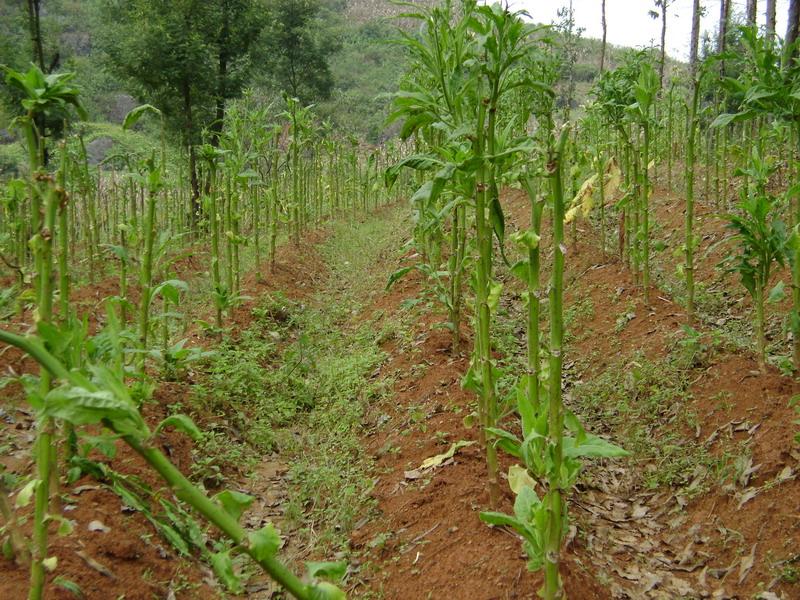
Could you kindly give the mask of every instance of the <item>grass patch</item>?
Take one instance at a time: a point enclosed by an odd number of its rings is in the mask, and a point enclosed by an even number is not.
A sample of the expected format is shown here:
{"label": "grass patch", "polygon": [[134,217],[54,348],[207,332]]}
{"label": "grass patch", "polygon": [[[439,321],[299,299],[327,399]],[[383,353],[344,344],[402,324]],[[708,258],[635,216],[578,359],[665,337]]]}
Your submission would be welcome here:
{"label": "grass patch", "polygon": [[677,345],[675,351],[663,360],[651,360],[638,353],[628,360],[618,362],[588,381],[578,383],[572,391],[573,407],[589,425],[596,424],[598,428],[611,430],[616,441],[632,454],[629,460],[638,462],[643,484],[652,490],[663,486],[681,488],[691,495],[707,489],[708,477],[715,474],[717,480],[723,480],[728,474],[727,463],[731,457],[726,453],[720,458],[711,454],[707,448],[696,442],[692,433],[697,425],[697,416],[688,407],[690,381],[687,375],[687,368],[696,358],[693,348]]}

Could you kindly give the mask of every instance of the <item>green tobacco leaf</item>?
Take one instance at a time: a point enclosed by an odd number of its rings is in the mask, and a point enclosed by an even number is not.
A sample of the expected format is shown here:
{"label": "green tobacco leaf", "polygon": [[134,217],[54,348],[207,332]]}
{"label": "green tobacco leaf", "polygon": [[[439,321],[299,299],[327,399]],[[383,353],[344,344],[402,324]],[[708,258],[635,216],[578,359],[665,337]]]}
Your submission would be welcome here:
{"label": "green tobacco leaf", "polygon": [[408,168],[420,171],[425,171],[444,166],[442,162],[433,155],[425,154],[415,154],[407,157],[397,163],[386,169],[384,177],[386,186],[390,188],[392,187],[403,168]]}
{"label": "green tobacco leaf", "polygon": [[210,553],[210,562],[215,574],[225,586],[230,593],[238,594],[242,592],[242,584],[240,579],[235,573],[233,567],[233,563],[230,555],[230,551]]}
{"label": "green tobacco leaf", "polygon": [[79,387],[62,386],[51,390],[45,398],[43,416],[63,420],[77,426],[95,424],[105,421],[109,422],[115,431],[124,435],[132,435],[140,439],[149,437],[149,432],[137,408],[132,403],[119,398],[109,390],[92,391]]}
{"label": "green tobacco leaf", "polygon": [[502,429],[487,427],[486,432],[496,437],[495,444],[509,454],[517,458],[521,458],[521,450],[520,452],[521,441],[514,435]]}
{"label": "green tobacco leaf", "polygon": [[512,265],[511,269],[511,273],[519,279],[527,283],[530,278],[530,263],[526,260],[521,260]]}
{"label": "green tobacco leaf", "polygon": [[629,452],[620,447],[613,444],[602,438],[591,434],[587,434],[584,441],[579,444],[575,438],[567,437],[564,438],[564,457],[569,458],[587,457],[606,458],[612,458],[628,456]]}
{"label": "green tobacco leaf", "polygon": [[341,590],[331,583],[325,582],[320,582],[311,588],[310,595],[310,600],[346,600],[346,595]]}
{"label": "green tobacco leaf", "polygon": [[80,587],[74,582],[61,576],[56,576],[53,581],[53,585],[67,591],[77,598],[83,598],[84,596],[82,591]]}
{"label": "green tobacco leaf", "polygon": [[199,441],[202,437],[202,432],[193,421],[191,418],[183,414],[175,414],[177,415],[172,415],[162,420],[155,430],[155,435],[165,428],[171,426],[187,435],[194,441]]}
{"label": "green tobacco leaf", "polygon": [[314,578],[321,577],[331,579],[337,581],[341,580],[345,575],[347,568],[347,563],[342,561],[334,562],[327,561],[321,562],[314,562],[310,561],[305,563],[306,565],[307,572],[310,578]]}
{"label": "green tobacco leaf", "polygon": [[753,113],[750,111],[739,113],[722,113],[712,122],[711,127],[714,128],[725,127],[734,122],[745,120],[752,117]]}
{"label": "green tobacco leaf", "polygon": [[779,281],[772,289],[769,293],[767,302],[772,303],[776,303],[781,301],[786,298],[785,289],[785,284],[783,281]]}
{"label": "green tobacco leaf", "polygon": [[391,274],[389,278],[385,289],[388,290],[398,281],[410,272],[416,268],[415,266],[408,266],[400,269]]}
{"label": "green tobacco leaf", "polygon": [[540,241],[540,236],[534,231],[529,229],[516,232],[511,236],[511,240],[522,248],[524,249],[531,250],[538,248]]}
{"label": "green tobacco leaf", "polygon": [[248,532],[249,545],[253,556],[258,562],[272,557],[276,554],[281,544],[280,535],[272,523],[270,523],[257,532]]}
{"label": "green tobacco leaf", "polygon": [[530,535],[524,524],[519,521],[516,517],[502,513],[488,511],[479,513],[480,520],[492,526],[499,527],[509,527],[513,529],[526,538]]}
{"label": "green tobacco leaf", "polygon": [[503,282],[491,282],[489,292],[487,298],[487,304],[489,308],[490,312],[495,313],[499,305],[499,301],[502,293],[503,286]]}
{"label": "green tobacco leaf", "polygon": [[495,197],[490,201],[490,220],[495,234],[501,247],[503,246],[505,235],[505,217],[499,199]]}
{"label": "green tobacco leaf", "polygon": [[243,493],[228,490],[224,490],[215,496],[214,500],[221,504],[228,514],[238,521],[243,513],[251,506],[255,499],[254,497]]}
{"label": "green tobacco leaf", "polygon": [[188,544],[178,531],[171,526],[155,519],[151,519],[151,520],[160,532],[166,539],[182,556],[190,556],[190,549]]}
{"label": "green tobacco leaf", "polygon": [[152,112],[152,113],[160,116],[162,114],[159,109],[149,104],[144,104],[132,109],[126,116],[123,122],[123,130],[127,130],[134,126],[143,115],[147,112]]}

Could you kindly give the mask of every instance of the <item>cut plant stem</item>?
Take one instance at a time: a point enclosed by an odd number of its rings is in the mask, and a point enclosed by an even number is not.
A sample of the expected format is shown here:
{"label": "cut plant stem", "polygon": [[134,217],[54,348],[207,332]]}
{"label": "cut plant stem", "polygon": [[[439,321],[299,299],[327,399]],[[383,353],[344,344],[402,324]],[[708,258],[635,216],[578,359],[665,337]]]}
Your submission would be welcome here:
{"label": "cut plant stem", "polygon": [[566,126],[547,165],[553,216],[553,260],[550,295],[550,343],[548,408],[549,450],[553,461],[552,478],[548,483],[548,491],[544,499],[548,513],[545,540],[545,583],[543,593],[544,600],[560,600],[563,595],[559,571],[560,555],[563,533],[563,508],[561,475],[563,455],[562,355],[563,345],[563,285],[564,263],[564,203],[562,173],[562,158],[569,132]]}

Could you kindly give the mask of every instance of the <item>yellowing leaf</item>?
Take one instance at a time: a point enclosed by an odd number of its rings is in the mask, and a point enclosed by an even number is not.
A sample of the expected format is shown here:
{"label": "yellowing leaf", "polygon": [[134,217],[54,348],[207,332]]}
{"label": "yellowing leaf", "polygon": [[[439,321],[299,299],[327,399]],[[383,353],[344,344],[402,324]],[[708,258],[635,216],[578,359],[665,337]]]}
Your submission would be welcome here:
{"label": "yellowing leaf", "polygon": [[566,212],[565,216],[564,221],[567,224],[571,223],[575,218],[578,213],[580,206],[574,206]]}
{"label": "yellowing leaf", "polygon": [[39,482],[38,478],[28,482],[18,493],[15,500],[15,508],[21,508],[27,506],[30,502],[33,496],[33,494]]}
{"label": "yellowing leaf", "polygon": [[499,300],[502,292],[503,284],[500,282],[491,282],[490,287],[489,293],[487,298],[487,302],[490,312],[494,313],[499,305]]}
{"label": "yellowing leaf", "polygon": [[532,477],[528,473],[527,469],[519,465],[513,465],[509,468],[508,477],[509,485],[512,491],[517,495],[521,492],[524,487],[528,487],[535,490],[536,484]]}
{"label": "yellowing leaf", "polygon": [[605,182],[603,191],[605,200],[607,203],[611,200],[618,190],[621,182],[621,171],[614,158],[612,158],[606,167],[604,176]]}
{"label": "yellowing leaf", "polygon": [[51,572],[55,570],[57,566],[58,560],[57,556],[52,556],[42,560],[42,564],[45,569],[49,572]]}
{"label": "yellowing leaf", "polygon": [[587,218],[593,208],[595,203],[593,194],[589,194],[585,199],[581,206],[583,217]]}
{"label": "yellowing leaf", "polygon": [[454,456],[456,452],[462,448],[475,444],[475,441],[466,441],[462,440],[451,444],[451,445],[447,452],[429,458],[423,461],[418,469],[420,471],[425,470],[439,466],[444,462]]}
{"label": "yellowing leaf", "polygon": [[598,178],[597,173],[584,181],[582,185],[571,204],[572,207],[568,210],[565,216],[565,223],[570,223],[577,215],[577,210],[581,208],[584,216],[587,217],[594,205],[594,186]]}

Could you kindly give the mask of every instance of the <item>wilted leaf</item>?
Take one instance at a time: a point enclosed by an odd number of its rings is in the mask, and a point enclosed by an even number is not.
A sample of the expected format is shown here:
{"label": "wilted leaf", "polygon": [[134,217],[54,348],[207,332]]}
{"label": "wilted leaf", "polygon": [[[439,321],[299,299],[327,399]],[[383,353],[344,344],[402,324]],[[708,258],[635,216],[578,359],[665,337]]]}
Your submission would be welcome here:
{"label": "wilted leaf", "polygon": [[523,487],[529,487],[532,489],[536,489],[536,483],[529,474],[526,468],[519,465],[513,465],[509,468],[508,475],[508,479],[510,488],[515,494],[519,494]]}
{"label": "wilted leaf", "polygon": [[755,553],[757,545],[758,544],[754,544],[749,554],[741,558],[738,581],[740,586],[744,581],[752,569],[754,565],[755,559]]}
{"label": "wilted leaf", "polygon": [[466,441],[462,440],[451,444],[451,445],[447,452],[429,458],[423,461],[418,468],[419,471],[423,471],[429,469],[439,466],[445,461],[453,457],[458,450],[476,443],[475,441]]}

